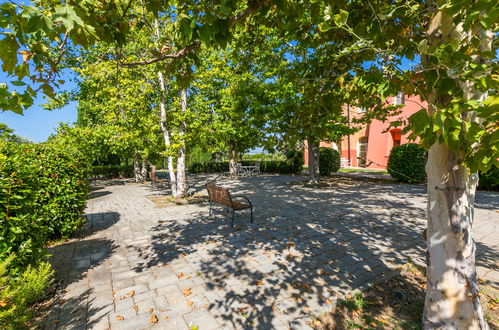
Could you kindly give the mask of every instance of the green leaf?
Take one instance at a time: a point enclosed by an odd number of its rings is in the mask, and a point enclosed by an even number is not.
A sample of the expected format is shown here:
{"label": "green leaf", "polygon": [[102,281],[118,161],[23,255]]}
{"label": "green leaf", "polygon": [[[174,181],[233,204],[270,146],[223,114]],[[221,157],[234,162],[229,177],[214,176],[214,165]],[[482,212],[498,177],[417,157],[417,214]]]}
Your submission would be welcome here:
{"label": "green leaf", "polygon": [[346,24],[348,19],[349,13],[346,11],[342,9],[340,9],[340,13],[333,16],[333,20],[336,26],[341,27]]}
{"label": "green leaf", "polygon": [[13,74],[15,67],[17,63],[17,53],[19,46],[15,38],[12,34],[7,34],[0,42],[0,59],[3,61],[2,68],[6,73]]}

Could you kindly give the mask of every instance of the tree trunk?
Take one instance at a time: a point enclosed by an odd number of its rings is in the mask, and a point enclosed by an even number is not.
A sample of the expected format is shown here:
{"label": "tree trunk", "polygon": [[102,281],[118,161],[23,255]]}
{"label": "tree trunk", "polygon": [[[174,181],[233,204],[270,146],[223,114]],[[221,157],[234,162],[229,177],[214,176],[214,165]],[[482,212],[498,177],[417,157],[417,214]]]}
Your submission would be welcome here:
{"label": "tree trunk", "polygon": [[141,181],[144,182],[146,181],[147,177],[147,172],[148,160],[145,156],[142,160],[141,173]]}
{"label": "tree trunk", "polygon": [[309,138],[307,142],[308,148],[308,165],[309,179],[309,183],[313,183],[315,184],[319,182],[319,142],[312,138]]}
{"label": "tree trunk", "polygon": [[475,245],[472,235],[472,228],[474,217],[473,205],[478,177],[476,173],[469,175],[468,170],[459,165],[459,157],[442,144],[436,144],[431,147],[426,168],[428,179],[428,203],[427,256],[427,288],[423,321],[424,329],[488,329],[480,305],[475,264]]}
{"label": "tree trunk", "polygon": [[[427,239],[427,288],[422,322],[425,329],[488,329],[480,303],[475,262],[475,245],[472,234],[472,229],[474,218],[474,200],[478,177],[477,173],[471,173],[462,165],[463,155],[449,150],[447,146],[437,141],[429,150],[426,172],[428,179],[428,199],[427,210],[428,216]],[[474,32],[482,42],[481,50],[490,50],[492,35],[484,31],[464,31],[461,25],[454,25],[451,17],[441,10],[437,10],[431,20],[427,33],[431,45],[438,45],[440,41],[449,42],[453,40],[458,42],[471,41]],[[472,83],[456,80],[466,99],[484,100],[485,94],[473,88]],[[440,96],[435,91],[428,95],[428,107],[430,115],[439,110],[435,105],[445,103],[437,101]],[[464,120],[470,122],[476,120],[474,112],[462,113]],[[433,8],[438,8],[438,3],[432,2]],[[428,59],[422,57],[424,66]]]}
{"label": "tree trunk", "polygon": [[234,150],[234,146],[231,142],[229,145],[229,175],[232,179],[233,178],[237,177],[237,167],[238,153]]}
{"label": "tree trunk", "polygon": [[[186,149],[184,136],[186,128],[185,118],[182,118],[178,133],[179,137],[180,146],[178,151],[177,166],[177,189],[175,197],[185,197],[187,194],[187,183],[185,163],[186,157]],[[181,110],[184,117],[187,110],[187,89],[183,88],[181,91]]]}
{"label": "tree trunk", "polygon": [[139,156],[136,152],[133,157],[134,171],[134,176],[135,182],[141,182],[141,171],[139,159]]}
{"label": "tree trunk", "polygon": [[[166,90],[165,80],[162,72],[158,70],[158,76],[159,84],[161,92],[160,103],[160,124],[162,131],[167,151],[171,148],[171,144],[170,135],[167,118],[166,108],[165,103],[164,94]],[[170,180],[170,185],[173,197],[177,195],[177,185],[176,174],[174,168],[173,159],[171,155],[167,155],[167,164]]]}

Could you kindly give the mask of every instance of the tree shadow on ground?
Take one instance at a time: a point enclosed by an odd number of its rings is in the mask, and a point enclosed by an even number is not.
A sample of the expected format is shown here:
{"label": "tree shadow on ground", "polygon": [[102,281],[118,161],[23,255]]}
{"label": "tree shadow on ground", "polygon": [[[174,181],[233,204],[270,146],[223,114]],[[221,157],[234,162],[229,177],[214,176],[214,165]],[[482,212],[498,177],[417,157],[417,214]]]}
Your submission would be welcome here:
{"label": "tree shadow on ground", "polygon": [[[49,247],[48,252],[51,256],[50,261],[55,271],[55,281],[59,284],[56,295],[46,322],[46,329],[52,329],[68,327],[74,329],[90,327],[96,324],[111,310],[109,306],[93,302],[92,294],[93,290],[89,288],[87,281],[88,271],[104,266],[107,260],[113,253],[115,249],[113,240],[91,237],[96,233],[106,229],[119,221],[120,215],[115,212],[106,212],[104,213],[86,214],[87,220],[85,227],[76,233],[76,237],[62,244]],[[93,274],[93,278],[98,280],[99,274]]]}
{"label": "tree shadow on ground", "polygon": [[[424,209],[410,201],[412,194],[425,192],[419,187],[410,187],[410,192],[400,191],[392,185],[382,186],[363,182],[344,186],[339,185],[319,191],[289,184],[289,176],[276,184],[276,178],[261,177],[221,183],[229,187],[233,193],[249,195],[255,207],[255,224],[251,225],[247,215],[239,213],[235,224],[241,229],[231,229],[228,218],[218,215],[208,219],[206,211],[196,211],[171,220],[162,221],[152,229],[153,235],[151,246],[138,248],[144,262],[137,264],[134,270],[141,273],[144,269],[163,266],[170,270],[173,277],[180,277],[176,283],[180,288],[194,287],[192,299],[197,304],[206,306],[215,315],[233,327],[266,329],[280,325],[297,326],[309,318],[311,313],[331,309],[336,298],[391,270],[394,266],[404,264],[410,259],[423,259],[424,244],[421,234],[425,226]],[[196,294],[196,285],[202,286],[203,290]],[[380,198],[380,190],[389,195]],[[135,248],[132,243],[126,248]],[[294,181],[303,179],[295,176]]]}

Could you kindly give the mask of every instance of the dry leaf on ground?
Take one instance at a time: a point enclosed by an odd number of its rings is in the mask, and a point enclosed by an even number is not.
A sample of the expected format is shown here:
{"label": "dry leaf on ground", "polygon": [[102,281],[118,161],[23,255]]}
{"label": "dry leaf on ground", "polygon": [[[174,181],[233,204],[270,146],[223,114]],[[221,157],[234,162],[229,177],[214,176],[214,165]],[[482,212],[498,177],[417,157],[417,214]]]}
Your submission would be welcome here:
{"label": "dry leaf on ground", "polygon": [[124,317],[121,315],[119,315],[115,317],[117,318],[115,319],[120,320],[124,320]]}
{"label": "dry leaf on ground", "polygon": [[262,280],[258,280],[257,282],[256,280],[256,285],[264,285],[265,284]]}
{"label": "dry leaf on ground", "polygon": [[191,288],[187,288],[185,289],[184,289],[183,293],[184,297],[186,297],[192,294]]}
{"label": "dry leaf on ground", "polygon": [[151,315],[150,321],[153,323],[157,323],[158,321],[157,317],[153,314],[154,315]]}
{"label": "dry leaf on ground", "polygon": [[134,304],[133,309],[138,313],[139,308],[136,304],[135,306]]}
{"label": "dry leaf on ground", "polygon": [[182,278],[184,275],[182,272],[177,275],[178,278]]}
{"label": "dry leaf on ground", "polygon": [[135,292],[133,289],[131,292],[130,290],[127,294],[128,296],[133,297],[135,293]]}

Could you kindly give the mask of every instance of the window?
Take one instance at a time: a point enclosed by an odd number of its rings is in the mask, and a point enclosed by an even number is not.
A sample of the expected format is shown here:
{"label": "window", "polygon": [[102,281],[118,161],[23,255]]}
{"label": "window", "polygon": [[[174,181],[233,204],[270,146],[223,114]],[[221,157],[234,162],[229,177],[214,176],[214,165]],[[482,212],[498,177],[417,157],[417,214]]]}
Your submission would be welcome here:
{"label": "window", "polygon": [[394,99],[394,105],[400,105],[405,104],[405,96],[403,92],[398,92]]}
{"label": "window", "polygon": [[366,137],[361,137],[358,141],[357,155],[358,159],[358,166],[361,167],[366,167],[367,163],[367,156],[368,138]]}
{"label": "window", "polygon": [[392,136],[393,146],[399,146],[401,143],[401,130],[399,129],[391,129],[390,132]]}

